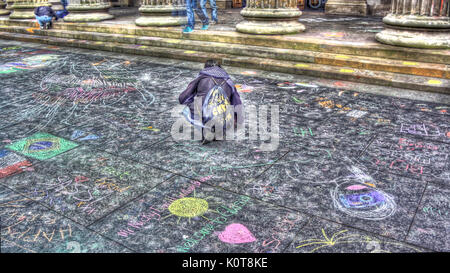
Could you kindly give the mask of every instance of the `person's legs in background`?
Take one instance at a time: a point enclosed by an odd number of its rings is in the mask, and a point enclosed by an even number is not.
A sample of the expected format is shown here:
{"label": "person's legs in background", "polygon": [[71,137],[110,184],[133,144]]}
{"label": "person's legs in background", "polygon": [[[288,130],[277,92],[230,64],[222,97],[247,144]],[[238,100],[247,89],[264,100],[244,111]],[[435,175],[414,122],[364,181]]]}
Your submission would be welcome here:
{"label": "person's legs in background", "polygon": [[196,13],[203,25],[202,30],[207,30],[209,26],[209,20],[206,9],[205,4],[206,6],[206,0],[200,0],[200,8],[199,10],[196,6]]}
{"label": "person's legs in background", "polygon": [[184,33],[188,33],[193,31],[195,26],[194,4],[196,4],[196,0],[186,0],[186,7],[187,21],[188,21],[187,25],[184,29],[183,31]]}
{"label": "person's legs in background", "polygon": [[209,19],[208,14],[206,8],[206,1],[208,0],[200,0],[200,5],[202,14],[205,19],[204,25],[209,25]]}
{"label": "person's legs in background", "polygon": [[216,0],[209,0],[210,6],[212,10],[211,11],[211,20],[217,24],[218,23],[218,19],[217,10]]}

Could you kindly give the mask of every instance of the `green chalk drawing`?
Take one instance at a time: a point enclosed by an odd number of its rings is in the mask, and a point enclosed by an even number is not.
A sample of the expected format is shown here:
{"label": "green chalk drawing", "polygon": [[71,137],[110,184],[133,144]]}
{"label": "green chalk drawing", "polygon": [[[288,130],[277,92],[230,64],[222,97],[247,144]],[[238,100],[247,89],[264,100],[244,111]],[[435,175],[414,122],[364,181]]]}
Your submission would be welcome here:
{"label": "green chalk drawing", "polygon": [[7,148],[20,153],[26,156],[40,160],[44,160],[49,159],[64,152],[74,148],[78,146],[78,144],[50,134],[44,133],[37,133],[29,137],[25,138],[6,146]]}

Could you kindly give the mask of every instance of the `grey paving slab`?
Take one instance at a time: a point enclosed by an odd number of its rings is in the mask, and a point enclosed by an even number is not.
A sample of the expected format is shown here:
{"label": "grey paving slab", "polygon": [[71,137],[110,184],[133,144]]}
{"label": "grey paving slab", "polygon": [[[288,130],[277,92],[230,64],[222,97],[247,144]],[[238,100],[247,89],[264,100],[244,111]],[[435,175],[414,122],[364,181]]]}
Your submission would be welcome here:
{"label": "grey paving slab", "polygon": [[285,252],[300,253],[407,253],[430,252],[430,250],[422,248],[418,246],[399,241],[394,240],[372,234],[335,223],[323,220],[314,217],[306,226],[302,228],[298,235],[288,249]]}
{"label": "grey paving slab", "polygon": [[86,146],[79,150],[75,150],[57,156],[34,167],[34,172],[25,172],[15,176],[11,176],[1,180],[3,184],[25,195],[82,224],[89,224],[148,191],[171,176],[171,174],[133,162],[129,162],[109,154],[93,151]]}
{"label": "grey paving slab", "polygon": [[[200,141],[186,141],[176,142],[172,140],[168,140],[159,143],[135,154],[133,158],[150,165],[188,177],[203,177],[211,175],[222,177],[228,173],[239,173],[249,167],[268,166],[284,155],[288,151],[281,147],[274,151],[265,151],[261,149],[261,142],[239,141],[215,141],[203,146]],[[259,168],[254,170],[259,173]]]}
{"label": "grey paving slab", "polygon": [[171,122],[170,114],[154,114],[147,113],[145,119],[139,120],[122,116],[119,118],[111,117],[107,115],[93,121],[91,120],[64,127],[56,131],[55,134],[81,144],[83,144],[112,153],[125,156],[132,154],[140,150],[144,150],[146,146],[162,141],[170,136]]}
{"label": "grey paving slab", "polygon": [[[320,161],[311,161],[303,163],[289,162],[289,154],[255,179],[248,180],[241,187],[240,191],[254,197],[268,202],[295,209],[299,211],[335,221],[395,239],[403,239],[406,235],[409,226],[412,221],[422,193],[425,186],[425,183],[399,176],[386,176],[382,174],[371,174],[369,169],[354,163],[338,164],[320,164]],[[396,183],[395,191],[392,190],[393,179]]]}
{"label": "grey paving slab", "polygon": [[449,225],[449,197],[450,190],[448,186],[428,184],[427,188],[417,212],[406,241],[429,248],[435,251],[448,252],[450,248],[449,233],[450,226]]}
{"label": "grey paving slab", "polygon": [[299,228],[306,223],[308,218],[290,210],[279,208],[254,200],[249,197],[228,192],[206,185],[200,181],[195,181],[184,178],[178,178],[162,184],[134,202],[119,210],[91,227],[95,230],[139,252],[207,252],[211,253],[224,252],[280,252],[290,244]]}
{"label": "grey paving slab", "polygon": [[444,183],[448,185],[448,175],[450,166],[449,151],[450,147],[447,143],[436,142],[420,139],[407,135],[397,135],[389,134],[387,135],[378,135],[367,149],[361,156],[360,161],[369,167],[377,170],[389,172],[413,178],[418,178],[423,177],[428,181],[432,181],[436,183]]}
{"label": "grey paving slab", "polygon": [[127,248],[100,235],[46,208],[31,200],[4,187],[0,187],[1,225],[1,230],[2,242],[0,249],[2,253],[122,253],[131,252]]}

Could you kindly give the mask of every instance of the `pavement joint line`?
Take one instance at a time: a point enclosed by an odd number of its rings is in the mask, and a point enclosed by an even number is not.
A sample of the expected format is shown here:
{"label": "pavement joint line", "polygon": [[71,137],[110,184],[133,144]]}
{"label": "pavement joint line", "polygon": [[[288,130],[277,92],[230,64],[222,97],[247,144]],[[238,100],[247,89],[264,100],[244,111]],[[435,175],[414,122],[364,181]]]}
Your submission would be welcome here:
{"label": "pavement joint line", "polygon": [[85,225],[81,223],[80,224],[77,220],[67,216],[57,211],[52,208],[47,206],[44,202],[34,200],[31,198],[20,192],[15,190],[14,188],[10,188],[9,186],[3,185],[4,186],[15,193],[24,197],[31,200],[31,203],[37,204],[39,206],[43,207],[48,210],[56,214],[61,217],[73,222],[74,223],[82,227],[91,232],[96,234],[121,246],[133,252],[137,252],[136,251],[126,246],[121,243],[111,239],[108,237],[96,231],[91,229]]}
{"label": "pavement joint line", "polygon": [[91,223],[86,226],[86,227],[90,227],[95,224],[106,218],[111,215],[115,212],[119,210],[132,203],[143,196],[151,192],[151,191],[159,186],[164,183],[172,179],[173,179],[174,175],[171,175],[171,176],[165,179],[161,182],[152,187],[140,194],[136,197],[125,203],[124,204],[117,207],[113,210],[112,211],[101,216],[97,219]]}
{"label": "pavement joint line", "polygon": [[406,234],[404,240],[406,240],[409,234],[413,224],[414,224],[415,218],[420,207],[422,203],[423,199],[424,196],[426,191],[427,191],[428,185],[429,184],[427,180],[424,189],[420,198],[418,202],[418,204],[413,216],[412,220],[409,226]]}

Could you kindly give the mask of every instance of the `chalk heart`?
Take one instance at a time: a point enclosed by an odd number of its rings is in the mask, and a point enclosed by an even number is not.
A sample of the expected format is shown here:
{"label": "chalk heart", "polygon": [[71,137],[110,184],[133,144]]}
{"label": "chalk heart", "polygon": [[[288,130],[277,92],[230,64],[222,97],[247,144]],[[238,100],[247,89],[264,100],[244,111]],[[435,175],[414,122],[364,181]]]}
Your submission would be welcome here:
{"label": "chalk heart", "polygon": [[228,225],[223,232],[221,232],[218,236],[221,241],[226,243],[235,244],[250,243],[256,241],[256,239],[253,235],[244,225],[236,223],[235,223]]}

